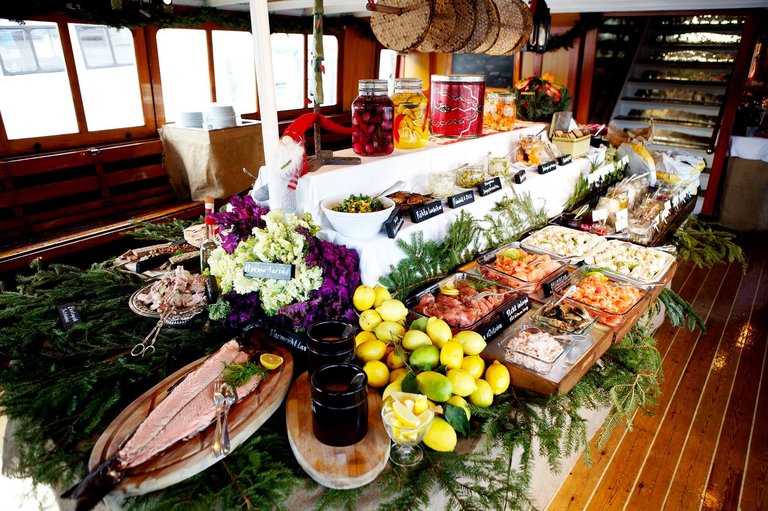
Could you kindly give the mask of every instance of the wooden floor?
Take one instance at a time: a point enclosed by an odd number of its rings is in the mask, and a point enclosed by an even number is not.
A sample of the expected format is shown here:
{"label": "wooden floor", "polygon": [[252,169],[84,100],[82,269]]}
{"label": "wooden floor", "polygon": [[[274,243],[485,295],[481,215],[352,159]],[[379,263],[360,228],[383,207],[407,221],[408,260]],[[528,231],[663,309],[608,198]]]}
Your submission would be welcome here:
{"label": "wooden floor", "polygon": [[603,450],[593,449],[594,464],[589,468],[579,460],[549,507],[551,511],[574,510],[740,510],[747,511],[768,509],[768,375],[766,357],[768,346],[768,236],[763,233],[745,237],[741,242],[750,265],[744,275],[739,264],[721,265],[708,270],[696,269],[686,263],[680,266],[673,282],[674,289],[693,305],[709,326],[706,334],[673,328],[666,321],[656,335],[665,373],[661,396],[654,416],[637,413],[632,431],[618,427]]}

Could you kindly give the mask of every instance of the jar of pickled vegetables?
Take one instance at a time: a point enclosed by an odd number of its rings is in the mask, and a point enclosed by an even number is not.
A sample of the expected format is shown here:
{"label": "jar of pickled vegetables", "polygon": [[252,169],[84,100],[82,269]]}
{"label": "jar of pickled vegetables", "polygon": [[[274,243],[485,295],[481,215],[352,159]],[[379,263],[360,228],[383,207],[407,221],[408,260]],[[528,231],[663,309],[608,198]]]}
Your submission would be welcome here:
{"label": "jar of pickled vegetables", "polygon": [[395,108],[394,127],[394,147],[401,149],[411,149],[423,147],[428,143],[427,106],[427,99],[422,90],[422,80],[418,78],[401,78],[395,79],[394,92],[392,99]]}
{"label": "jar of pickled vegetables", "polygon": [[514,129],[516,118],[516,97],[514,93],[500,92],[492,92],[487,93],[485,101],[484,114],[484,124],[490,128],[499,131],[509,131]]}
{"label": "jar of pickled vegetables", "polygon": [[352,148],[355,153],[364,156],[381,156],[390,154],[394,150],[393,133],[394,105],[392,101],[388,96],[387,80],[378,80],[366,79],[359,81],[359,96],[352,102]]}

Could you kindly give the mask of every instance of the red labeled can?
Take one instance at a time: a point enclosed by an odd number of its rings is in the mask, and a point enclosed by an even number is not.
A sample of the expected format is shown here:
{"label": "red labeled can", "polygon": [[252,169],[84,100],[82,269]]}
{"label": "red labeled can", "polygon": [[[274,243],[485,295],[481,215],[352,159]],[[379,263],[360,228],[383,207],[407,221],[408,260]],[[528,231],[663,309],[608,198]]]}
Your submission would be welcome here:
{"label": "red labeled can", "polygon": [[431,80],[430,109],[430,131],[433,135],[456,138],[463,138],[476,137],[482,135],[483,123],[483,105],[485,93],[485,75],[459,74],[457,75],[432,75]]}

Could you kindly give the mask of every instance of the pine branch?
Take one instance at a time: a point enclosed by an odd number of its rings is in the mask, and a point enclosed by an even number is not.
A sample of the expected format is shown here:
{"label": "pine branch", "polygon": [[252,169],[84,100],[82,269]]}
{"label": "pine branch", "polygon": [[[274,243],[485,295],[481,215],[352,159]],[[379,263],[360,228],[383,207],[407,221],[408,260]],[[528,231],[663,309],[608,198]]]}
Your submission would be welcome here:
{"label": "pine branch", "polygon": [[202,216],[197,219],[191,220],[179,219],[175,218],[161,222],[131,222],[137,227],[125,234],[139,240],[146,240],[172,242],[184,239],[183,231],[188,227],[202,222]]}
{"label": "pine branch", "polygon": [[688,221],[675,232],[672,242],[677,248],[679,259],[690,261],[696,266],[709,268],[717,264],[739,262],[742,266],[743,271],[746,272],[747,264],[741,247],[734,243],[735,234],[720,230],[715,230],[717,224],[703,222],[693,215]]}
{"label": "pine branch", "polygon": [[660,294],[658,299],[666,306],[666,313],[672,325],[676,327],[687,327],[692,331],[698,326],[705,334],[707,330],[703,320],[698,314],[691,304],[670,289],[664,288]]}

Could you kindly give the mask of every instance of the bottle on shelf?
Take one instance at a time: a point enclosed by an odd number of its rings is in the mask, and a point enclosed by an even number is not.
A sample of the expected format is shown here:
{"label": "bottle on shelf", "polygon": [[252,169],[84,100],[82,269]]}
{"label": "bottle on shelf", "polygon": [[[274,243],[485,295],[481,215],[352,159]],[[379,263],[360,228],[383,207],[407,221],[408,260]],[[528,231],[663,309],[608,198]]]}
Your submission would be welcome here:
{"label": "bottle on shelf", "polygon": [[418,78],[395,78],[394,93],[392,100],[395,108],[394,121],[394,147],[400,149],[411,149],[424,147],[427,143],[429,135],[427,121],[427,98],[422,91],[422,80]]}
{"label": "bottle on shelf", "polygon": [[200,263],[201,273],[205,271],[209,267],[208,260],[212,252],[217,246],[215,239],[217,224],[211,215],[214,211],[214,199],[208,196],[205,200],[205,214],[204,221],[206,228],[206,238],[202,243],[200,247]]}
{"label": "bottle on shelf", "polygon": [[393,136],[394,105],[388,94],[387,80],[377,80],[367,79],[359,81],[359,96],[352,102],[352,147],[354,152],[362,156],[383,156],[392,153],[394,149]]}

